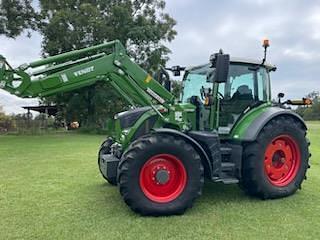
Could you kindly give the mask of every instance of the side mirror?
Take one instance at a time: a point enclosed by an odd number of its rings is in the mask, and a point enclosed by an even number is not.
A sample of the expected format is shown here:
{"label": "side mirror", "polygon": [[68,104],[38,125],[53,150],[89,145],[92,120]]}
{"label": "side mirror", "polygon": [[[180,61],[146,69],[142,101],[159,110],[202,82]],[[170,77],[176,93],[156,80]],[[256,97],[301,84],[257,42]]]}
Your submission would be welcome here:
{"label": "side mirror", "polygon": [[177,66],[173,66],[170,68],[166,68],[164,69],[172,72],[174,76],[179,76],[181,75],[181,71],[183,71],[187,68],[183,67],[182,67],[178,65]]}
{"label": "side mirror", "polygon": [[212,80],[213,82],[222,83],[227,82],[228,78],[229,69],[230,61],[230,56],[227,54],[223,54],[222,50],[220,50],[220,52],[213,55],[211,55],[210,60],[211,64],[211,68],[215,68],[215,70],[213,74],[212,75]]}
{"label": "side mirror", "polygon": [[281,98],[282,98],[286,95],[283,93],[278,93],[278,101],[279,105],[281,102]]}
{"label": "side mirror", "polygon": [[181,74],[181,70],[180,66],[174,66],[171,68],[174,76],[180,76]]}

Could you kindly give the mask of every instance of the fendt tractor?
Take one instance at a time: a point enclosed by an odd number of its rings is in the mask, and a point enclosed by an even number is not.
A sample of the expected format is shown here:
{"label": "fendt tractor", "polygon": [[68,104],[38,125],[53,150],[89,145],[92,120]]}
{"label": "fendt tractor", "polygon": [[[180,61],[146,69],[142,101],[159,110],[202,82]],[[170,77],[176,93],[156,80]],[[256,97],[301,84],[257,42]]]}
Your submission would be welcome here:
{"label": "fendt tractor", "polygon": [[[276,67],[266,62],[266,52],[269,42],[264,40],[264,60],[256,61],[233,58],[221,51],[212,55],[206,64],[187,68],[178,66],[161,70],[153,77],[131,60],[122,44],[118,40],[49,57],[13,69],[4,57],[0,55],[0,87],[9,92],[20,97],[43,97],[74,90],[94,84],[100,81],[109,82],[114,89],[127,100],[130,110],[116,114],[114,118],[114,133],[102,143],[98,156],[98,165],[103,178],[113,185],[117,185],[125,202],[132,210],[144,215],[164,215],[181,214],[193,205],[194,200],[201,195],[204,179],[226,184],[238,184],[246,193],[264,199],[271,199],[285,197],[293,194],[300,188],[309,166],[309,143],[306,137],[307,127],[302,118],[289,108],[288,104],[298,105],[311,103],[308,99],[281,101],[282,93],[278,95],[280,101],[272,102],[271,96],[269,72],[275,71]],[[178,76],[183,72],[183,89],[180,99],[175,98],[170,90],[171,84],[168,71],[172,71],[174,76]]]}

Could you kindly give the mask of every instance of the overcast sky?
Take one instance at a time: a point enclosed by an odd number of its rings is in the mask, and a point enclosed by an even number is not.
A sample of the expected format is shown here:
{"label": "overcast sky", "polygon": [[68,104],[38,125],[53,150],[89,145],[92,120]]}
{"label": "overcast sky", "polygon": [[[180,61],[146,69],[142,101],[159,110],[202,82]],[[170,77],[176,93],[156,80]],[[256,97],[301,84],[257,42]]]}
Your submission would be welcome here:
{"label": "overcast sky", "polygon": [[[269,38],[271,42],[269,52],[268,61],[277,66],[278,70],[272,74],[272,85],[274,98],[278,92],[285,92],[287,98],[299,98],[314,90],[320,90],[319,66],[320,58],[320,1],[280,0],[230,0],[226,1],[212,0],[169,0],[166,10],[178,23],[176,27],[178,34],[175,40],[167,45],[172,50],[169,65],[195,65],[208,62],[209,56],[221,48],[232,56],[258,59],[262,58],[263,51],[261,44],[262,38]],[[23,63],[33,61],[40,57],[41,37],[37,34],[33,34],[31,39],[20,37],[15,40],[0,37],[0,54],[4,55],[13,66],[17,66]],[[37,104],[37,100],[27,100],[18,98],[0,90],[0,105],[3,105],[6,113],[23,112],[19,106]]]}

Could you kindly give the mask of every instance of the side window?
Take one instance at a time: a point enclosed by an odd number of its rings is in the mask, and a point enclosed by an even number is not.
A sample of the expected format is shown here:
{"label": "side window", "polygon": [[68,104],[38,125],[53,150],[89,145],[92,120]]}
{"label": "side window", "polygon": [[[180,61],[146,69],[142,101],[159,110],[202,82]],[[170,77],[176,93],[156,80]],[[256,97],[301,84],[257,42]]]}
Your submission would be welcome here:
{"label": "side window", "polygon": [[268,74],[265,68],[260,68],[258,72],[257,72],[258,90],[258,99],[261,101],[267,101],[269,98],[269,87]]}
{"label": "side window", "polygon": [[225,83],[220,83],[218,88],[218,92],[224,96],[225,94]]}
{"label": "side window", "polygon": [[[224,97],[221,101],[221,106],[219,118],[219,127],[228,127],[230,130],[234,124],[241,115],[245,109],[253,103],[259,100],[264,102],[269,100],[270,98],[269,76],[267,71],[264,67],[260,67],[259,69],[251,67],[245,64],[231,64],[229,70],[229,78],[228,82],[224,85]],[[219,84],[219,92],[222,93],[220,88]]]}
{"label": "side window", "polygon": [[264,86],[264,82],[263,79],[259,73],[258,76],[258,98],[260,101],[264,101],[265,97],[264,87],[262,86]]}
{"label": "side window", "polygon": [[240,116],[243,111],[254,101],[255,89],[255,71],[249,69],[247,65],[241,64],[237,65],[233,64],[235,65],[230,65],[229,72],[229,79],[225,86],[225,97],[221,101],[221,108],[219,117],[219,127],[226,127],[230,129]]}
{"label": "side window", "polygon": [[253,96],[250,98],[253,98],[254,81],[254,77],[253,73],[248,73],[240,76],[236,76],[236,77],[230,79],[231,81],[231,93],[230,95],[232,98],[237,96],[238,95],[249,95]]}
{"label": "side window", "polygon": [[226,94],[226,99],[241,100],[253,100],[254,98],[254,80],[255,72],[249,69],[248,66],[244,65],[231,65],[229,71],[229,80],[227,89]]}
{"label": "side window", "polygon": [[188,99],[192,96],[198,96],[200,99],[200,90],[202,86],[206,88],[212,88],[213,83],[207,82],[206,75],[201,74],[197,74],[189,73],[183,84],[184,89],[183,90],[183,96],[182,101],[184,102],[188,102]]}

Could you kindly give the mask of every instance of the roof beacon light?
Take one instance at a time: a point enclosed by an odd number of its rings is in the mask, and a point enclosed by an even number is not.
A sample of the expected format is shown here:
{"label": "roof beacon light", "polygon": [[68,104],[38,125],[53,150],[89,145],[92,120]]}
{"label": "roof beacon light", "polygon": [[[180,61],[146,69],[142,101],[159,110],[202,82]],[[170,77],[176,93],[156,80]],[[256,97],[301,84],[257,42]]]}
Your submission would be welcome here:
{"label": "roof beacon light", "polygon": [[264,57],[262,62],[261,65],[265,65],[264,64],[266,60],[267,49],[270,45],[269,39],[264,39],[263,41],[263,45],[262,45],[264,48]]}
{"label": "roof beacon light", "polygon": [[263,42],[263,47],[266,48],[270,46],[270,44],[269,39],[264,39]]}

